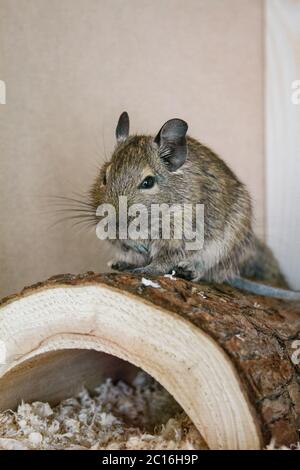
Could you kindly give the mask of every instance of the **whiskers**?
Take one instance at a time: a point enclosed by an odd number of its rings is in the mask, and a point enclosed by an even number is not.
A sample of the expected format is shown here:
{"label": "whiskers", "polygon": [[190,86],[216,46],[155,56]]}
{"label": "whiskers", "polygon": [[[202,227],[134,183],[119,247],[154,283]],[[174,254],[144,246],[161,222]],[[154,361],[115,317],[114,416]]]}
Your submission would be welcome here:
{"label": "whiskers", "polygon": [[47,207],[52,206],[52,209],[47,211],[48,213],[60,217],[48,228],[53,228],[62,223],[70,222],[71,228],[77,228],[87,230],[95,229],[99,219],[96,215],[96,209],[89,196],[81,195],[74,193],[74,197],[60,196],[46,196]]}

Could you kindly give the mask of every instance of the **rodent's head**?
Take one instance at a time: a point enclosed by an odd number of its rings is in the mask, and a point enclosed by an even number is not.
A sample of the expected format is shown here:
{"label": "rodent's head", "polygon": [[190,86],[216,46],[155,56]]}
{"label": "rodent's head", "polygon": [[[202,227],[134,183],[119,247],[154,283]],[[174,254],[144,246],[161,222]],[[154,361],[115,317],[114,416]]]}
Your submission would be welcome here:
{"label": "rodent's head", "polygon": [[183,181],[180,169],[186,160],[187,154],[186,132],[188,128],[187,123],[179,119],[173,119],[166,122],[162,127],[155,138],[143,135],[137,135],[129,136],[129,117],[125,111],[120,117],[116,129],[117,144],[110,161],[104,164],[91,190],[92,203],[95,208],[104,203],[113,205],[117,210],[120,196],[126,196],[128,205],[137,204],[143,204],[148,207],[153,203],[173,203],[180,202],[180,197],[184,192],[182,187]]}

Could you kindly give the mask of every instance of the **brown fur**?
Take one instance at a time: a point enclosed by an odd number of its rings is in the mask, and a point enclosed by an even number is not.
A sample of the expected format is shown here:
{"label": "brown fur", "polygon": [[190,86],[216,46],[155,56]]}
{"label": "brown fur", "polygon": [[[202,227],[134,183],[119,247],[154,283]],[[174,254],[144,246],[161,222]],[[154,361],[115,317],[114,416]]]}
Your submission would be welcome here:
{"label": "brown fur", "polygon": [[[110,162],[104,165],[91,190],[91,200],[95,210],[102,203],[111,203],[117,208],[119,195],[127,195],[129,204],[141,203],[149,207],[153,203],[195,203],[204,203],[205,224],[204,245],[202,250],[194,251],[186,251],[186,240],[118,240],[112,241],[118,252],[117,259],[113,265],[115,269],[153,274],[165,274],[175,269],[177,273],[194,280],[202,279],[217,282],[222,282],[235,275],[250,277],[276,285],[284,285],[285,282],[272,253],[253,233],[251,200],[248,191],[224,162],[210,149],[191,137],[187,137],[187,157],[185,163],[176,171],[170,171],[159,153],[157,145],[152,136],[138,135],[128,137],[117,145]],[[157,177],[157,186],[155,191],[137,189],[143,178],[149,172]]]}

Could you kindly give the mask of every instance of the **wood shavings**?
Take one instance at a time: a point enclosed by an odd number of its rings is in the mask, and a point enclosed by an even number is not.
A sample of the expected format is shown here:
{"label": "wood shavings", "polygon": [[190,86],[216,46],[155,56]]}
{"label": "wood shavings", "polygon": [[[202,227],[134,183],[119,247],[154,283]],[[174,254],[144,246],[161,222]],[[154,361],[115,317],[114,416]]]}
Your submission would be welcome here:
{"label": "wood shavings", "polygon": [[245,340],[245,338],[244,338],[239,334],[234,335],[241,341],[244,342]]}
{"label": "wood shavings", "polygon": [[165,274],[164,277],[167,278],[171,279],[172,280],[176,280],[175,273],[176,275],[176,271],[174,270],[170,273],[172,274]]}
{"label": "wood shavings", "polygon": [[207,299],[207,297],[204,293],[204,292],[201,291],[197,294],[200,296],[204,299]]}
{"label": "wood shavings", "polygon": [[147,449],[207,449],[206,445],[197,430],[183,411],[170,395],[156,382],[146,374],[141,372],[136,377],[131,387],[121,381],[114,385],[110,379],[95,389],[95,394],[90,394],[85,388],[75,397],[68,398],[53,408],[47,403],[37,402],[20,404],[16,412],[10,410],[0,413],[0,449],[6,450],[21,449],[104,449],[108,450],[119,449]]}
{"label": "wood shavings", "polygon": [[161,287],[159,283],[153,281],[145,278],[143,277],[141,281],[144,286],[148,287],[159,288]]}
{"label": "wood shavings", "polygon": [[290,448],[286,446],[277,446],[275,441],[276,440],[272,439],[269,445],[266,446],[266,450],[300,450],[300,442],[299,442],[295,445],[291,446]]}

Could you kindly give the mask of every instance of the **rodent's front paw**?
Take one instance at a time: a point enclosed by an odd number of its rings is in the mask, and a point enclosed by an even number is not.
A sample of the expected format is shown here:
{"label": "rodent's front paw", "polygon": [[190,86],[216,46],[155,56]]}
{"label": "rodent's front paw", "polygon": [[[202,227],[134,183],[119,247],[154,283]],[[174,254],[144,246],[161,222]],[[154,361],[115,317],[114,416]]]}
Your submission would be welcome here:
{"label": "rodent's front paw", "polygon": [[108,265],[111,269],[116,270],[121,272],[126,271],[133,271],[131,270],[135,269],[135,265],[128,263],[124,261],[111,261],[113,262],[109,262]]}

